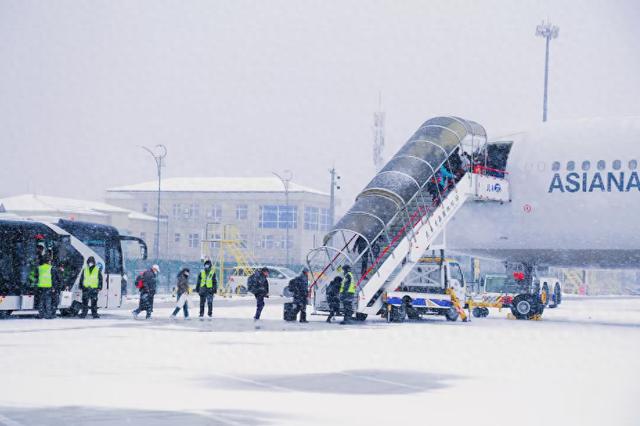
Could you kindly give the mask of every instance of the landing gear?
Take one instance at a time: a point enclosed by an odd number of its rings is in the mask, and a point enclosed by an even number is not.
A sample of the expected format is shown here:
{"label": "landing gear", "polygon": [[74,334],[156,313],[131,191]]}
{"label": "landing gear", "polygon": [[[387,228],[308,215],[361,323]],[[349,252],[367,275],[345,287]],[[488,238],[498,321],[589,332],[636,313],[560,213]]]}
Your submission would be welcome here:
{"label": "landing gear", "polygon": [[544,310],[544,305],[536,296],[528,294],[520,294],[514,298],[511,306],[511,310],[516,319],[524,320],[528,320],[532,319],[536,316],[542,314]]}

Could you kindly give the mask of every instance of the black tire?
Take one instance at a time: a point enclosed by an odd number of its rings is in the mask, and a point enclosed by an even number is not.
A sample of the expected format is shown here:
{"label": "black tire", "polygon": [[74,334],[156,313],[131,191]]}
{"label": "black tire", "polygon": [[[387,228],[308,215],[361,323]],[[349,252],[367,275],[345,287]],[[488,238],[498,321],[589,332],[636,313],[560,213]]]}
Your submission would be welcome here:
{"label": "black tire", "polygon": [[478,318],[480,318],[484,316],[484,312],[483,312],[482,308],[478,307],[474,307],[476,308],[473,308],[472,313],[473,317]]}
{"label": "black tire", "polygon": [[406,315],[406,311],[404,307],[405,306],[392,306],[391,309],[389,321],[392,322],[404,322]]}
{"label": "black tire", "polygon": [[489,316],[489,312],[490,312],[488,308],[485,307],[480,309],[482,309],[482,317],[487,317]]}
{"label": "black tire", "polygon": [[549,288],[547,284],[544,284],[542,289],[540,293],[540,302],[544,307],[548,306],[550,298],[550,293]]}
{"label": "black tire", "polygon": [[538,313],[540,304],[536,303],[536,299],[534,296],[527,294],[521,294],[514,297],[511,307],[512,314],[519,320],[528,320],[533,318]]}
{"label": "black tire", "polygon": [[11,310],[4,310],[0,311],[0,320],[9,318],[12,312]]}
{"label": "black tire", "polygon": [[554,288],[554,290],[552,298],[552,303],[547,307],[551,308],[555,308],[559,306],[562,300],[562,296],[560,288],[557,284]]}
{"label": "black tire", "polygon": [[459,316],[459,315],[458,311],[454,308],[453,307],[451,308],[445,312],[445,317],[447,321],[456,322]]}
{"label": "black tire", "polygon": [[366,320],[368,316],[367,314],[358,312],[355,315],[355,319],[362,322]]}

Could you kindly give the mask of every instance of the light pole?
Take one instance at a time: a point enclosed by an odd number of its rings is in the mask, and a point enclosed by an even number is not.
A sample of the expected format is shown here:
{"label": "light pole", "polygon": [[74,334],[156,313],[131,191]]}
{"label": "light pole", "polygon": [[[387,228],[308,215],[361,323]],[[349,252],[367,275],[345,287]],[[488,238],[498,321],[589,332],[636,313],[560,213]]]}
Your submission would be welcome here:
{"label": "light pole", "polygon": [[[288,217],[290,213],[289,200],[289,185],[292,178],[292,172],[289,170],[284,170],[283,176],[275,172],[271,172],[282,182],[285,190],[285,201],[287,216]],[[289,233],[290,223],[289,219],[286,223],[286,240],[285,244],[286,250],[286,266],[290,268],[290,254]],[[279,223],[279,217],[278,220]]]}
{"label": "light pole", "polygon": [[549,52],[550,44],[550,40],[558,37],[559,31],[559,27],[555,26],[548,22],[544,22],[536,27],[536,36],[544,37],[546,40],[545,63],[544,84],[543,111],[543,122],[547,122],[547,101],[548,79]]}
{"label": "light pole", "polygon": [[341,177],[337,173],[335,167],[332,167],[329,171],[331,178],[330,197],[329,216],[329,220],[330,224],[329,228],[332,228],[335,222],[335,190],[341,189],[337,182]]}
{"label": "light pole", "polygon": [[160,231],[160,212],[161,190],[161,171],[163,164],[163,160],[167,154],[167,150],[165,146],[161,144],[155,145],[159,152],[156,153],[149,148],[142,146],[142,148],[152,155],[156,163],[157,169],[158,182],[157,199],[157,225],[155,237],[155,258],[157,263],[159,257],[159,251],[160,243],[159,245]]}

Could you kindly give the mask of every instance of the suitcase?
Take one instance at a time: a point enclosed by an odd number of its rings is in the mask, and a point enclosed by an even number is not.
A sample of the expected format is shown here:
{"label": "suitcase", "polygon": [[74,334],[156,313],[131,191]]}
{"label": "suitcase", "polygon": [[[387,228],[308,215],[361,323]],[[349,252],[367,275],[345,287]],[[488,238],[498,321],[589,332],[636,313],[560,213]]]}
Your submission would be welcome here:
{"label": "suitcase", "polygon": [[284,310],[283,317],[285,321],[295,321],[297,316],[297,309],[295,304],[290,302],[284,304]]}

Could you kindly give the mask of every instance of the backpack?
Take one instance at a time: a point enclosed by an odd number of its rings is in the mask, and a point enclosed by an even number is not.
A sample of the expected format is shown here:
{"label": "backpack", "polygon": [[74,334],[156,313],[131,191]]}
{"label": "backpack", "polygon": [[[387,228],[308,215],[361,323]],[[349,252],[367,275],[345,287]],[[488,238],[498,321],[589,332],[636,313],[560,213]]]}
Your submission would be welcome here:
{"label": "backpack", "polygon": [[139,274],[136,278],[135,280],[136,286],[137,289],[141,289],[144,287],[143,274]]}

